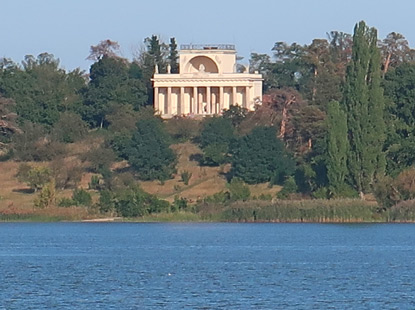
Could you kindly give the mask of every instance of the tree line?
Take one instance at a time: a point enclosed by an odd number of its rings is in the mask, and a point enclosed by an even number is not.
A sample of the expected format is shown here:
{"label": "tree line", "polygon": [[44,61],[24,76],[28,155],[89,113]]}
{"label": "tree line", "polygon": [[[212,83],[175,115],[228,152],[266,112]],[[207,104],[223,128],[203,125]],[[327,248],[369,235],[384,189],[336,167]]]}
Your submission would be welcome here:
{"label": "tree line", "polygon": [[[88,73],[78,69],[68,72],[59,67],[59,61],[52,54],[42,53],[36,57],[28,55],[20,64],[4,58],[0,60],[0,142],[2,160],[35,161],[54,161],[46,180],[54,179],[55,187],[76,186],[79,174],[75,168],[65,172],[63,167],[83,167],[101,176],[91,184],[101,192],[101,205],[104,210],[114,209],[127,196],[141,204],[151,198],[137,198],[142,191],[134,187],[134,180],[158,180],[162,182],[176,174],[177,156],[170,147],[172,143],[187,141],[198,144],[204,153],[196,159],[201,165],[218,166],[230,164],[231,168],[224,176],[229,182],[254,184],[267,182],[284,186],[278,198],[316,198],[363,197],[374,192],[382,206],[387,207],[412,198],[415,193],[411,180],[415,174],[413,167],[415,156],[414,114],[415,54],[402,34],[392,32],[383,40],[378,39],[376,30],[359,21],[355,27],[353,35],[335,31],[328,33],[326,39],[315,39],[308,45],[290,44],[276,41],[271,55],[252,53],[249,70],[262,72],[264,79],[264,95],[262,103],[252,112],[233,106],[220,117],[207,118],[202,121],[180,118],[164,121],[153,114],[153,92],[150,79],[157,64],[160,72],[166,72],[168,64],[172,73],[179,72],[177,43],[173,37],[167,45],[154,35],[145,39],[143,50],[131,61],[120,57],[118,43],[107,39],[92,47],[88,58],[93,62]],[[94,135],[99,137],[99,143],[89,145],[89,150],[70,163],[67,158],[70,143],[80,141],[91,142]],[[124,170],[112,168],[113,163],[120,160],[128,161],[129,175]],[[27,180],[31,168],[23,167],[19,175]]]}

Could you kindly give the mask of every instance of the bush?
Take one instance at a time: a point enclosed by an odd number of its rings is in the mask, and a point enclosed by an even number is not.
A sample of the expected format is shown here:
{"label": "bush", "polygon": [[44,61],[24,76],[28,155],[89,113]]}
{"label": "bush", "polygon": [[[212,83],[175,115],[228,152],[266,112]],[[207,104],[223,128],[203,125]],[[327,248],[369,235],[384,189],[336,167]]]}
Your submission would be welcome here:
{"label": "bush", "polygon": [[244,201],[248,200],[250,196],[250,190],[248,186],[244,183],[242,179],[235,177],[234,177],[228,185],[228,187],[230,195],[230,200],[233,201],[241,200]]}
{"label": "bush", "polygon": [[200,129],[200,121],[188,118],[176,117],[171,119],[166,122],[166,129],[168,133],[172,136],[172,138],[178,142],[190,141],[199,135]]}
{"label": "bush", "polygon": [[97,175],[93,175],[92,177],[91,175],[91,180],[88,184],[89,189],[95,190],[99,190],[101,187],[101,183],[100,185],[101,178]]}
{"label": "bush", "polygon": [[75,205],[80,206],[87,206],[87,207],[92,205],[92,199],[91,194],[86,191],[83,189],[76,189],[74,191],[73,190],[72,199],[75,203]]}
{"label": "bush", "polygon": [[57,141],[65,143],[72,143],[84,138],[88,131],[88,125],[83,121],[79,115],[71,112],[65,112],[60,115],[60,119],[55,124],[52,130],[52,135]]}
{"label": "bush", "polygon": [[138,217],[153,213],[158,213],[164,211],[166,211],[170,208],[170,204],[166,201],[158,199],[156,196],[149,194],[145,192],[137,186],[133,186],[121,190],[115,193],[114,201],[114,205],[115,209],[121,216],[126,217]]}
{"label": "bush", "polygon": [[81,162],[77,159],[66,160],[62,158],[59,158],[52,161],[50,165],[51,169],[51,173],[56,183],[56,188],[64,189],[72,187],[76,187],[81,180],[83,171],[81,164]]}
{"label": "bush", "polygon": [[45,167],[32,167],[26,164],[21,164],[16,175],[18,180],[25,183],[32,189],[36,192],[40,189],[42,189],[44,185],[51,181],[51,172],[49,168]]}
{"label": "bush", "polygon": [[205,147],[203,150],[204,153],[201,162],[202,165],[211,166],[218,166],[226,162],[228,158],[227,155],[228,155],[228,151],[229,149],[227,144],[221,143],[215,143]]}
{"label": "bush", "polygon": [[231,147],[232,167],[230,174],[240,178],[249,184],[254,184],[272,181],[284,180],[286,176],[291,174],[295,168],[295,163],[291,157],[286,151],[284,145],[276,136],[276,132],[275,128],[269,127],[257,127],[249,134],[239,139],[233,143]]}
{"label": "bush", "polygon": [[290,198],[290,194],[293,194],[297,192],[298,190],[297,183],[296,185],[295,179],[293,176],[289,176],[284,182],[282,190],[277,193],[277,198],[281,199],[285,199]]}
{"label": "bush", "polygon": [[75,206],[76,204],[76,203],[73,199],[65,197],[64,197],[59,200],[58,205],[60,207],[68,207]]}
{"label": "bush", "polygon": [[54,181],[52,179],[52,181],[44,185],[43,187],[34,201],[34,207],[43,209],[55,206],[56,198],[56,194]]}
{"label": "bush", "polygon": [[183,184],[188,185],[190,180],[192,176],[192,173],[188,171],[184,170],[186,171],[181,172],[181,180],[185,183]]}

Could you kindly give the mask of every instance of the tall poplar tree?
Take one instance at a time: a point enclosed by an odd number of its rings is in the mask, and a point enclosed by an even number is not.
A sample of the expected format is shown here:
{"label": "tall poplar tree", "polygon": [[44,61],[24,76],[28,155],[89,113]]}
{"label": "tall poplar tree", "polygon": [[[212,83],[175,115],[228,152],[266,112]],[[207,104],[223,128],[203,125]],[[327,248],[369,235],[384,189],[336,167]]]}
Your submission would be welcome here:
{"label": "tall poplar tree", "polygon": [[385,165],[385,157],[382,151],[385,135],[383,91],[380,85],[381,73],[380,55],[377,46],[377,32],[375,28],[370,28],[366,26],[365,22],[361,21],[355,26],[353,40],[352,58],[347,68],[346,75],[346,80],[344,92],[344,106],[347,116],[348,135],[350,147],[348,159],[349,170],[353,183],[363,199],[364,192],[369,192],[371,184],[377,176],[384,173]]}
{"label": "tall poplar tree", "polygon": [[346,115],[340,107],[339,102],[333,101],[328,104],[327,115],[327,155],[326,160],[327,172],[327,176],[331,193],[335,196],[339,195],[344,188],[347,171],[347,153],[348,149],[347,130],[347,124]]}

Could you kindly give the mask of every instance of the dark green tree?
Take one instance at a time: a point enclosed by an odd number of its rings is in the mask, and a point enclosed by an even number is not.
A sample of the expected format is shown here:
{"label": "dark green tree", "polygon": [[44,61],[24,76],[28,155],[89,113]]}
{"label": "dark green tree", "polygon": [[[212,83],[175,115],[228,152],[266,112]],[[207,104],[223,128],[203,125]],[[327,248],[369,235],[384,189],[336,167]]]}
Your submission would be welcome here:
{"label": "dark green tree", "polygon": [[352,178],[352,182],[362,198],[365,192],[370,191],[370,186],[377,176],[383,175],[385,167],[385,157],[382,150],[385,138],[384,105],[383,98],[383,91],[380,85],[381,75],[380,53],[377,47],[377,31],[373,28],[368,28],[363,21],[356,25],[354,32],[352,58],[347,70],[343,104],[347,114],[348,136],[350,144],[350,150],[348,158],[349,171]]}
{"label": "dark green tree", "polygon": [[231,120],[229,119],[219,117],[207,118],[203,123],[201,133],[199,139],[199,144],[202,149],[204,153],[202,161],[202,165],[203,164],[211,166],[216,166],[226,162],[229,150],[229,146],[231,142],[234,137],[234,129],[232,126]]}
{"label": "dark green tree", "polygon": [[104,56],[97,62],[92,65],[90,71],[90,81],[88,89],[85,96],[85,100],[80,112],[85,120],[93,127],[105,127],[108,125],[105,117],[109,111],[109,107],[114,103],[121,104],[130,104],[137,110],[147,102],[146,90],[142,81],[140,70],[136,64],[129,64],[125,59]]}
{"label": "dark green tree", "polygon": [[249,134],[240,138],[233,143],[230,153],[232,158],[232,166],[231,175],[240,178],[249,184],[263,183],[271,181],[274,183],[280,183],[284,181],[285,177],[293,172],[295,164],[291,157],[286,151],[282,142],[276,136],[276,130],[272,127],[257,127]]}
{"label": "dark green tree", "polygon": [[173,37],[174,38],[170,38],[169,51],[168,61],[170,65],[171,69],[171,73],[178,73],[179,71],[178,57],[177,44],[175,38]]}
{"label": "dark green tree", "polygon": [[387,168],[389,174],[396,175],[402,170],[415,164],[415,64],[407,63],[403,63],[395,69],[393,67],[387,73],[383,82],[387,106],[388,128],[386,144],[387,156]]}
{"label": "dark green tree", "polygon": [[154,117],[155,118],[140,119],[137,124],[137,128],[130,139],[125,139],[117,144],[115,151],[122,157],[128,160],[133,169],[137,172],[141,180],[154,180],[156,179],[163,180],[169,179],[175,171],[176,157],[175,153],[169,148],[170,144],[170,138],[167,133],[161,120]]}
{"label": "dark green tree", "polygon": [[347,129],[347,125],[346,116],[343,110],[341,110],[339,103],[335,101],[329,103],[327,112],[327,152],[326,159],[327,175],[330,191],[335,195],[339,194],[344,187],[347,174],[347,154],[348,150]]}

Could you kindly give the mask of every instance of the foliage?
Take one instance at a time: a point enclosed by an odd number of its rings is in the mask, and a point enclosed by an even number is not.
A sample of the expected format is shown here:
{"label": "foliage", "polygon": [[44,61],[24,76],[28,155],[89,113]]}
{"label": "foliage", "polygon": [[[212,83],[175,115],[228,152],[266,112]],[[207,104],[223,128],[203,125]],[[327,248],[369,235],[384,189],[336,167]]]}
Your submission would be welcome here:
{"label": "foliage", "polygon": [[214,117],[205,119],[202,125],[201,133],[199,139],[199,143],[201,148],[203,149],[210,145],[215,144],[223,144],[228,145],[234,137],[234,130],[231,121],[227,119],[219,117]]}
{"label": "foliage", "polygon": [[87,124],[83,121],[79,115],[72,112],[65,112],[60,114],[60,118],[54,125],[52,132],[53,132],[53,136],[57,141],[67,143],[72,143],[78,141],[83,138],[87,134],[88,130]]}
{"label": "foliage", "polygon": [[388,164],[387,167],[390,174],[396,175],[402,170],[413,165],[415,162],[415,74],[415,64],[403,63],[395,69],[388,70],[383,83],[385,91],[387,105],[388,125],[388,136],[386,141],[387,157]]}
{"label": "foliage", "polygon": [[382,149],[385,138],[385,123],[383,118],[384,112],[383,92],[380,86],[381,73],[380,72],[380,54],[377,48],[377,31],[373,28],[369,29],[363,21],[356,25],[353,40],[352,58],[347,70],[343,105],[347,116],[348,136],[350,144],[350,151],[348,154],[348,167],[354,187],[359,191],[361,196],[366,192],[370,190],[370,186],[378,176],[383,176],[385,168],[385,157]]}
{"label": "foliage", "polygon": [[128,104],[132,106],[137,110],[147,102],[147,97],[145,87],[141,77],[140,71],[136,64],[130,64],[124,60],[119,58],[104,57],[90,67],[90,82],[85,96],[85,100],[79,111],[85,121],[86,121],[93,127],[107,127],[106,115],[110,112],[110,108],[114,103],[123,105]]}
{"label": "foliage", "polygon": [[171,208],[173,212],[182,211],[186,211],[189,207],[187,199],[182,197],[178,198],[180,197],[176,195],[172,204]]}
{"label": "foliage", "polygon": [[62,158],[57,158],[50,163],[51,175],[55,181],[57,189],[64,189],[72,187],[76,187],[81,180],[82,175],[83,171],[82,165],[78,159],[72,159],[66,160]]}
{"label": "foliage", "polygon": [[48,183],[44,184],[37,197],[35,198],[34,203],[34,207],[42,209],[47,208],[54,206],[55,206],[56,198],[56,194],[55,185],[53,180],[52,180]]}
{"label": "foliage", "polygon": [[26,164],[20,164],[17,174],[17,179],[21,182],[27,183],[28,186],[36,192],[40,189],[42,189],[45,185],[51,181],[51,172],[49,168],[40,166],[38,167],[32,167]]}
{"label": "foliage", "polygon": [[139,217],[148,214],[154,213],[158,213],[162,211],[166,211],[170,206],[167,201],[161,200],[156,197],[145,192],[135,185],[129,188],[123,189],[116,193],[114,201],[115,210],[123,217]]}
{"label": "foliage", "polygon": [[227,156],[229,149],[228,145],[224,143],[214,143],[205,147],[203,150],[204,151],[203,156],[201,160],[201,164],[203,165],[210,166],[218,166],[222,164],[227,162],[228,158]]}
{"label": "foliage", "polygon": [[184,171],[182,171],[180,175],[181,177],[182,183],[183,181],[185,185],[188,185],[190,180],[192,176],[192,173],[186,170]]}
{"label": "foliage", "polygon": [[297,192],[298,190],[298,188],[294,177],[292,176],[288,176],[285,181],[284,181],[282,190],[277,193],[277,198],[281,199],[285,199],[290,198],[290,194],[293,194]]}
{"label": "foliage", "polygon": [[236,201],[240,200],[244,201],[248,200],[250,196],[250,192],[249,188],[243,181],[243,180],[237,177],[234,177],[228,185],[229,193],[229,197],[230,201]]}
{"label": "foliage", "polygon": [[285,176],[290,175],[294,169],[294,162],[291,157],[286,151],[283,144],[276,136],[275,128],[269,127],[257,127],[249,134],[236,140],[231,147],[232,165],[231,175],[239,177],[249,184],[264,183],[272,180],[278,183],[285,179]]}
{"label": "foliage", "polygon": [[174,152],[169,148],[170,143],[170,139],[160,119],[153,117],[154,118],[142,119],[138,121],[135,131],[130,139],[124,139],[113,146],[120,157],[127,159],[132,168],[137,172],[140,179],[145,180],[156,180],[154,179],[164,180],[168,179],[175,172],[176,156]]}
{"label": "foliage", "polygon": [[238,105],[231,105],[228,110],[224,110],[222,115],[224,119],[229,119],[231,122],[233,127],[238,127],[248,114],[248,110],[245,108]]}
{"label": "foliage", "polygon": [[348,150],[347,129],[346,115],[340,108],[339,102],[333,101],[328,104],[327,131],[327,153],[326,157],[327,175],[330,191],[333,195],[338,195],[341,188],[344,187],[347,174],[347,154]]}
{"label": "foliage", "polygon": [[175,141],[180,142],[190,141],[194,139],[199,135],[200,131],[200,121],[189,118],[176,117],[166,121],[166,130]]}
{"label": "foliage", "polygon": [[74,190],[72,195],[72,199],[75,203],[75,205],[80,206],[91,206],[92,202],[92,199],[91,194],[84,190],[85,189],[79,188],[81,189],[76,189]]}

